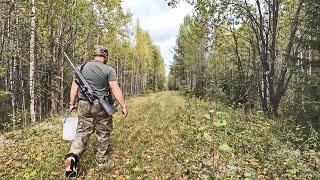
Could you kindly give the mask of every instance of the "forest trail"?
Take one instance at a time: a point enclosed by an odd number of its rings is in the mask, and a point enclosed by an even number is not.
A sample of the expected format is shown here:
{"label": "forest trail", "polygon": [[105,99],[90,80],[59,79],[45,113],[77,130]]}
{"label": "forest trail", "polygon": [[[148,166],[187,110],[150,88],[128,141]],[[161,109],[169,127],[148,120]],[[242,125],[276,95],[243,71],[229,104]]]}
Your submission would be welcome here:
{"label": "forest trail", "polygon": [[[130,114],[126,119],[118,114],[114,118],[114,128],[112,136],[113,147],[112,156],[108,167],[100,170],[94,161],[95,153],[94,147],[98,141],[95,135],[91,136],[88,148],[82,156],[80,164],[80,177],[93,178],[102,177],[125,177],[132,176],[136,177],[150,176],[171,176],[171,169],[180,169],[172,173],[177,173],[183,171],[183,166],[176,161],[179,156],[176,152],[183,148],[180,135],[180,132],[184,127],[182,122],[177,120],[177,116],[179,116],[180,106],[184,104],[184,98],[172,92],[163,92],[135,98],[128,100],[127,104]],[[61,139],[62,131],[61,117],[52,119],[51,122],[42,123],[33,128],[26,130],[21,136],[22,131],[9,133],[6,136],[6,146],[0,150],[0,157],[2,162],[0,166],[0,175],[8,179],[21,177],[26,178],[34,178],[38,176],[45,178],[63,177],[64,172],[63,165],[63,156],[68,150],[70,143]]]}
{"label": "forest trail", "polygon": [[[304,154],[297,153],[286,135],[279,136],[289,130],[271,121],[267,121],[260,116],[251,114],[246,114],[242,111],[231,109],[213,102],[205,102],[200,100],[183,97],[176,92],[161,92],[138,96],[128,100],[129,117],[125,118],[121,117],[119,112],[114,118],[114,130],[112,136],[113,148],[108,166],[102,169],[97,166],[94,159],[97,140],[95,135],[91,137],[88,148],[81,158],[79,179],[108,179],[112,178],[125,179],[145,179],[199,178],[213,177],[217,178],[272,177],[295,177],[312,178],[319,177],[319,154],[308,152]],[[68,152],[70,142],[62,141],[62,129],[61,116],[35,126],[27,128],[23,131],[15,131],[4,134],[0,148],[0,179],[60,179],[64,178],[63,160],[64,154]],[[304,169],[300,168],[308,166]]]}

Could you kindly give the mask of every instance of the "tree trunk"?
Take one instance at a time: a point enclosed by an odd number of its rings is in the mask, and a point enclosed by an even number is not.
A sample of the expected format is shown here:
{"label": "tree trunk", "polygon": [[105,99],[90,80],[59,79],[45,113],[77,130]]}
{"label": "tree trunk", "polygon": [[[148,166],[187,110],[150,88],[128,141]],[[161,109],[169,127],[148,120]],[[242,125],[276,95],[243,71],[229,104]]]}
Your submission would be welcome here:
{"label": "tree trunk", "polygon": [[[60,45],[59,50],[58,59],[61,59],[61,67],[63,67],[64,63],[64,58],[63,54],[65,43],[65,36],[64,32],[65,32],[66,21],[66,17],[67,1],[65,0],[63,2],[64,13],[61,21],[60,32]],[[59,107],[60,105],[60,110],[62,110],[64,105],[64,68],[61,68],[60,88],[60,102]]]}
{"label": "tree trunk", "polygon": [[[256,42],[256,47],[259,57],[260,61],[261,71],[258,75],[257,80],[258,78],[259,91],[261,102],[262,108],[265,114],[274,117],[278,116],[278,112],[280,101],[284,94],[289,83],[291,78],[291,74],[287,75],[287,61],[285,60],[280,63],[281,68],[279,72],[279,77],[276,76],[276,61],[280,57],[276,57],[278,32],[278,16],[280,4],[281,3],[277,0],[263,2],[261,5],[259,0],[256,0],[256,4],[259,12],[259,23],[252,18],[250,18],[251,22],[251,28],[255,34]],[[293,44],[293,42],[297,29],[299,23],[298,19],[302,5],[302,0],[299,0],[296,10],[293,22],[292,29],[286,50],[286,55],[290,55]],[[264,8],[261,7],[262,4]]]}
{"label": "tree trunk", "polygon": [[35,93],[34,82],[35,60],[35,40],[36,18],[35,0],[31,0],[32,4],[31,13],[31,29],[30,48],[30,66],[29,77],[30,95],[30,110],[31,122],[34,123],[36,122],[35,102]]}
{"label": "tree trunk", "polygon": [[134,69],[134,61],[133,61],[131,66],[131,70],[130,83],[130,93],[131,95],[134,94],[134,73],[133,75]]}
{"label": "tree trunk", "polygon": [[[17,34],[11,33],[10,42],[10,46],[14,52],[14,55],[12,51],[12,55],[11,57],[12,61],[12,64],[10,74],[10,85],[11,97],[12,115],[12,119],[13,127],[15,130],[16,122],[16,72],[17,66],[16,68],[17,48],[18,50],[17,43]],[[15,15],[16,16],[15,21],[15,25],[16,25],[15,29],[16,33],[18,31],[17,27],[18,21],[18,17],[16,13]],[[15,13],[19,12],[15,10]]]}

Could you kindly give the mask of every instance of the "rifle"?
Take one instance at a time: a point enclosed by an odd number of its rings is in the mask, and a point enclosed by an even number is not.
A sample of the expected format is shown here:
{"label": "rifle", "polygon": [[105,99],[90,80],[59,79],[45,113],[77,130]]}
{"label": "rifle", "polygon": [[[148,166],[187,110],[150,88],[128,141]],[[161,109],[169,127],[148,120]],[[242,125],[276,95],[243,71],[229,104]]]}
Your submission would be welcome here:
{"label": "rifle", "polygon": [[80,90],[86,97],[92,105],[95,100],[99,100],[98,101],[101,106],[105,111],[109,115],[111,116],[112,115],[117,111],[113,105],[109,103],[109,102],[105,97],[107,96],[99,96],[96,91],[87,81],[83,76],[79,70],[79,69],[76,68],[69,58],[65,52],[63,53],[74,70],[78,78],[75,79],[76,84],[79,86]]}

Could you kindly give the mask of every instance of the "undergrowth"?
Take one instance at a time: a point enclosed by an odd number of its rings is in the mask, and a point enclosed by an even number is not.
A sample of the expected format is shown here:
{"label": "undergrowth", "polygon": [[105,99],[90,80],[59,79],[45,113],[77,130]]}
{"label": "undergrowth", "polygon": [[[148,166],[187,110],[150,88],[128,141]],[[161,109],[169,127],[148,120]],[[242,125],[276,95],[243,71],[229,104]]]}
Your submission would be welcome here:
{"label": "undergrowth", "polygon": [[[79,170],[79,178],[92,179],[108,179],[112,178],[121,179],[208,179],[274,179],[278,178],[293,179],[319,179],[320,155],[317,150],[319,139],[317,132],[307,129],[311,132],[309,137],[304,137],[304,132],[307,127],[296,126],[288,120],[275,119],[271,120],[264,117],[258,113],[246,113],[241,110],[227,107],[215,102],[207,102],[200,100],[181,96],[175,92],[161,92],[133,98],[128,101],[129,117],[125,118],[118,115],[114,116],[114,130],[112,136],[113,147],[110,160],[107,167],[99,168],[94,160],[97,141],[96,136],[92,136],[87,149],[81,158]],[[62,140],[62,127],[61,118],[57,117],[35,126],[27,128],[23,131],[14,131],[4,134],[0,140],[0,179],[60,179],[64,177],[63,161],[64,155],[68,152],[70,143]]]}

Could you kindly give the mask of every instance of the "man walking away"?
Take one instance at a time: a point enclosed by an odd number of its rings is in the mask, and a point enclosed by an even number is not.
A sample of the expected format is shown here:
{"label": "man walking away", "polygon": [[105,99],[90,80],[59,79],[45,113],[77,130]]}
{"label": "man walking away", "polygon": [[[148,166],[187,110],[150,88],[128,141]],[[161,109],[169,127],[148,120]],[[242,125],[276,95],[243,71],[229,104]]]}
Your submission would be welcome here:
{"label": "man walking away", "polygon": [[[69,152],[66,156],[65,164],[67,177],[75,177],[77,172],[76,168],[80,156],[84,150],[90,136],[93,132],[97,133],[99,144],[97,148],[96,159],[97,163],[102,166],[107,162],[110,143],[110,136],[112,129],[112,116],[109,116],[102,108],[97,100],[95,100],[92,105],[87,99],[85,95],[79,91],[79,88],[74,79],[70,91],[70,111],[77,108],[76,101],[78,96],[78,124],[76,137],[71,146]],[[93,52],[94,60],[85,63],[80,67],[80,71],[89,84],[96,90],[97,94],[103,96],[109,94],[109,101],[110,99],[110,91],[119,103],[121,107],[123,116],[127,116],[128,114],[125,103],[124,97],[118,84],[116,72],[112,67],[106,65],[108,58],[108,52],[106,48],[102,46],[96,45]]]}

